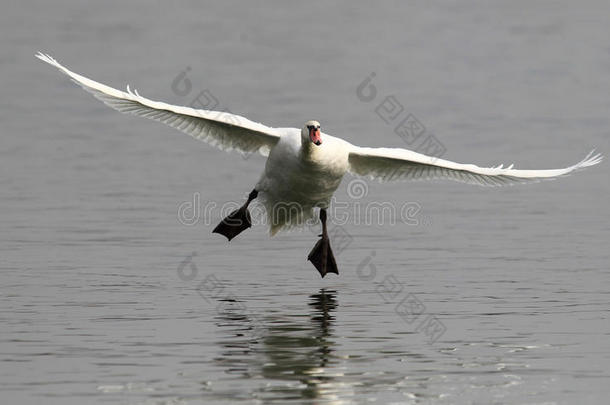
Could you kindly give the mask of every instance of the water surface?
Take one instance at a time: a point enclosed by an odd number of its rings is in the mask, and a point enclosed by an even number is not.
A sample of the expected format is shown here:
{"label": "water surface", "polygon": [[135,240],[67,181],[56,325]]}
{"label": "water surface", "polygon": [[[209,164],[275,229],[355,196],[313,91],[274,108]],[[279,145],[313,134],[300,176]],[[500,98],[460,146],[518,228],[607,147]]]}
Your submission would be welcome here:
{"label": "water surface", "polygon": [[[419,205],[415,223],[366,224],[358,213],[334,229],[341,275],[321,278],[305,257],[316,241],[317,228],[268,238],[264,225],[250,229],[230,244],[210,231],[222,217],[218,209],[189,227],[178,220],[178,206],[199,196],[201,205],[243,201],[265,164],[261,156],[228,155],[156,123],[112,112],[33,56],[39,49],[50,53],[76,71],[119,88],[129,83],[149,97],[187,105],[207,89],[222,107],[273,126],[299,126],[310,118],[319,120],[326,131],[360,145],[409,147],[374,110],[389,95],[403,106],[402,118],[410,113],[446,148],[445,158],[484,165],[510,163],[527,168],[557,167],[574,163],[594,147],[608,155],[610,42],[607,3],[584,2],[480,4],[475,2],[355,5],[351,2],[272,3],[247,9],[240,3],[101,2],[89,5],[65,0],[52,2],[21,2],[5,6],[0,21],[4,46],[1,55],[0,242],[0,386],[3,402],[59,404],[106,403],[137,404],[228,403],[369,403],[404,404],[607,403],[610,372],[608,172],[606,164],[558,181],[492,190],[447,182],[381,184],[365,182],[355,199],[347,177],[336,198],[363,206],[372,202]],[[356,88],[373,71],[377,94],[370,102],[357,97]],[[191,85],[171,86],[182,71]]]}

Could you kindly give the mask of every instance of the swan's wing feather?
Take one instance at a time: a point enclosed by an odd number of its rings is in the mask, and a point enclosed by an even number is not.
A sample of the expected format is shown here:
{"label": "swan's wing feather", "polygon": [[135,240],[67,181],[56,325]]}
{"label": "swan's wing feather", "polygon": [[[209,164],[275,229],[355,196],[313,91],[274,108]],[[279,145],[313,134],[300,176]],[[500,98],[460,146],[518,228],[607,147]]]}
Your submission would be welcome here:
{"label": "swan's wing feather", "polygon": [[257,151],[265,152],[271,149],[277,142],[281,135],[278,130],[249,120],[243,117],[226,112],[195,109],[189,107],[177,106],[148,99],[139,95],[137,91],[131,91],[127,85],[127,93],[97,82],[70,71],[48,55],[38,53],[36,57],[54,66],[67,75],[77,84],[103,102],[117,111],[156,120],[227,151],[236,150],[245,153],[251,153]]}
{"label": "swan's wing feather", "polygon": [[595,154],[593,150],[580,162],[568,168],[544,170],[523,170],[513,169],[513,164],[506,168],[501,166],[486,168],[470,164],[462,164],[425,155],[405,149],[395,148],[370,148],[353,146],[350,151],[349,158],[350,172],[356,175],[371,177],[383,181],[401,180],[446,179],[467,183],[489,186],[500,186],[510,184],[523,183],[558,177],[596,164],[602,161],[602,154]]}

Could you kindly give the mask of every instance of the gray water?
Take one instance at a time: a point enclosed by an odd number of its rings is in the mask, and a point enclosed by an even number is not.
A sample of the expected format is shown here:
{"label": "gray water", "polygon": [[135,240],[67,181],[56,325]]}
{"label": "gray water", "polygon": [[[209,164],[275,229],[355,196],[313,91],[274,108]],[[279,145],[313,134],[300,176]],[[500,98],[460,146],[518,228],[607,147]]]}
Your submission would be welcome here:
{"label": "gray water", "polygon": [[[162,125],[111,111],[32,55],[41,49],[76,71],[115,87],[134,86],[146,97],[187,105],[206,89],[222,107],[272,126],[300,126],[309,119],[321,121],[324,131],[359,145],[409,147],[375,111],[387,95],[404,107],[399,119],[410,113],[442,147],[444,158],[483,165],[513,163],[522,168],[552,168],[575,163],[594,147],[607,155],[610,150],[610,8],[607,2],[390,2],[372,5],[349,2],[268,2],[247,7],[237,2],[61,2],[8,2],[0,15],[1,65],[0,228],[0,393],[2,403],[45,404],[117,403],[122,404],[272,403],[395,404],[604,404],[610,394],[609,189],[607,162],[558,181],[495,189],[442,181],[386,184],[343,181],[336,200],[362,206],[377,202],[417,207],[407,222],[366,224],[361,210],[344,223],[331,225],[341,275],[322,278],[305,258],[317,239],[318,227],[269,238],[264,225],[256,226],[230,243],[210,232],[223,214],[217,209],[187,226],[178,216],[179,206],[243,201],[262,171],[264,157],[225,154]],[[357,86],[374,71],[375,100],[358,97]]]}

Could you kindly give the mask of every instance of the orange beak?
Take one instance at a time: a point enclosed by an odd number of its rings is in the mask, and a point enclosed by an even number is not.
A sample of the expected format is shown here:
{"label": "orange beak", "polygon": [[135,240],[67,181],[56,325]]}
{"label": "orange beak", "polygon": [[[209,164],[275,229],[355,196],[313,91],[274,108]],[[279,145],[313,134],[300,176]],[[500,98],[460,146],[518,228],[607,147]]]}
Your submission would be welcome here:
{"label": "orange beak", "polygon": [[322,141],[319,128],[310,128],[309,131],[309,135],[311,142],[318,146],[322,144]]}

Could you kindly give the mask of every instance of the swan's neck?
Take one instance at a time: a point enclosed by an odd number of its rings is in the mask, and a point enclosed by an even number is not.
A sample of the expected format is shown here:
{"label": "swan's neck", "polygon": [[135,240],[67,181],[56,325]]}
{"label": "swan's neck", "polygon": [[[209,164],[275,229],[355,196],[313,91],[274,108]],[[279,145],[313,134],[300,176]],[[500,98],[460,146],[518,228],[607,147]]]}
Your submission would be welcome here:
{"label": "swan's neck", "polygon": [[302,140],[301,146],[300,150],[302,159],[308,161],[315,160],[316,150],[318,147],[312,143],[309,139],[305,140]]}

